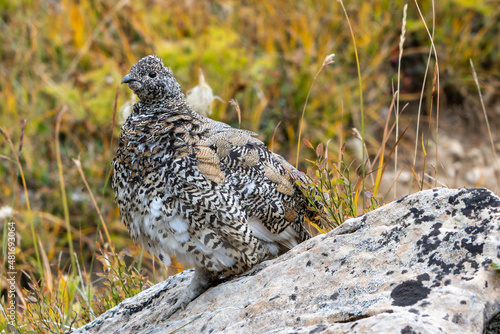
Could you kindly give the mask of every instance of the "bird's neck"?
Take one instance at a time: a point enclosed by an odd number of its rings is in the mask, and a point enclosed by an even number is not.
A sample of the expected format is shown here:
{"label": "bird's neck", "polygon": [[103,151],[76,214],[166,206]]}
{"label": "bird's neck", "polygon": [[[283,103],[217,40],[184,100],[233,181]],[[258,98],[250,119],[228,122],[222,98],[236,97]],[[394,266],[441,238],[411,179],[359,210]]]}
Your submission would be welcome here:
{"label": "bird's neck", "polygon": [[142,114],[149,113],[153,114],[158,112],[163,113],[170,111],[175,112],[175,111],[179,112],[182,111],[183,113],[188,112],[192,110],[183,96],[176,96],[176,97],[161,99],[163,100],[147,101],[143,101],[141,100],[135,104],[134,103],[133,110],[134,113]]}

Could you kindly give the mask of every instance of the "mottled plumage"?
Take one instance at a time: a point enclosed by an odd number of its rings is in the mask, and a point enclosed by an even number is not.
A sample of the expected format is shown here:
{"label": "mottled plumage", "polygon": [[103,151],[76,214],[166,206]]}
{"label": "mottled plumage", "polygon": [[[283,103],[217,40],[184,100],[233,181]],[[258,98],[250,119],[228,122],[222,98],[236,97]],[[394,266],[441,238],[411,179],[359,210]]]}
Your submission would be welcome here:
{"label": "mottled plumage", "polygon": [[217,279],[243,273],[261,261],[277,256],[310,237],[304,225],[304,216],[308,214],[305,199],[293,180],[301,175],[279,155],[273,153],[251,132],[233,128],[226,124],[201,116],[191,109],[171,71],[155,56],[147,56],[139,61],[123,79],[139,98],[121,131],[119,146],[114,159],[113,188],[123,221],[133,239],[142,243],[145,248],[169,266],[171,255],[185,265],[196,267],[191,287],[176,305],[183,307],[205,290]]}

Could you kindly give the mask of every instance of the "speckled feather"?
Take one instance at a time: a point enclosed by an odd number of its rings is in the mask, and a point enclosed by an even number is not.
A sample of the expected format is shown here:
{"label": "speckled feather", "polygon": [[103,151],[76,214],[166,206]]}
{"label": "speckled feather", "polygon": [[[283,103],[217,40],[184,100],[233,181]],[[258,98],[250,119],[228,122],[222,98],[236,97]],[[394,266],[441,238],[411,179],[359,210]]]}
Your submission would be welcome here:
{"label": "speckled feather", "polygon": [[118,149],[113,161],[114,171],[112,184],[123,221],[133,239],[140,242],[166,264],[170,264],[170,255],[189,267],[194,265],[207,282],[242,273],[263,260],[276,256],[310,237],[304,226],[304,216],[308,214],[305,199],[293,179],[303,176],[280,156],[272,152],[251,132],[234,128],[199,115],[191,109],[171,71],[155,56],[147,56],[134,65],[123,81],[138,95],[140,101],[134,105],[133,112],[122,126]]}

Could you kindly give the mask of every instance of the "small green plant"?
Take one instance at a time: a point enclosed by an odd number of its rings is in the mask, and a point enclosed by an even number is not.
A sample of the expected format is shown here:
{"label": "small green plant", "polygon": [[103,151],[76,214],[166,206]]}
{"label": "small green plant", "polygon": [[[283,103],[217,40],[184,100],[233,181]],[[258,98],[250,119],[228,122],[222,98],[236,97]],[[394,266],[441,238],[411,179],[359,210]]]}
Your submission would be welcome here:
{"label": "small green plant", "polygon": [[[358,215],[358,195],[360,190],[361,178],[356,183],[352,182],[350,176],[350,166],[346,165],[343,156],[345,149],[345,144],[340,151],[340,159],[333,159],[328,156],[328,152],[321,143],[315,148],[307,139],[303,139],[303,143],[315,152],[316,160],[311,160],[305,159],[312,165],[307,168],[307,173],[310,183],[304,183],[300,181],[296,181],[303,191],[307,198],[309,207],[312,211],[317,212],[325,227],[332,229],[339,226],[347,219]],[[364,195],[367,200],[368,206],[362,210],[370,211],[374,209],[378,206],[378,202],[371,192],[365,191]],[[318,225],[315,221],[311,223]]]}
{"label": "small green plant", "polygon": [[91,281],[86,273],[81,272],[76,276],[66,275],[67,269],[59,268],[57,277],[53,280],[43,280],[35,281],[34,277],[28,276],[29,281],[28,286],[23,292],[25,305],[25,312],[23,324],[17,329],[22,333],[65,333],[70,330],[77,328],[91,321],[107,310],[117,305],[126,298],[132,297],[153,284],[148,280],[144,268],[141,273],[136,267],[136,261],[126,261],[126,258],[132,258],[127,250],[123,250],[117,253],[112,246],[96,243],[97,259],[102,264],[102,272],[94,273],[98,278]]}
{"label": "small green plant", "polygon": [[[131,257],[127,250],[123,250],[118,253],[114,251],[113,247],[101,247],[98,243],[96,247],[101,255],[96,258],[103,265],[103,273],[96,273],[102,280],[102,287],[97,290],[97,294],[93,294],[92,302],[87,305],[92,305],[94,314],[98,315],[115,306],[125,299],[133,296],[153,285],[149,282],[144,268],[141,273],[136,267],[134,259],[131,264],[126,264],[125,257]],[[89,316],[88,321],[92,320]]]}
{"label": "small green plant", "polygon": [[59,270],[59,274],[54,281],[43,280],[35,281],[34,277],[28,275],[30,282],[28,288],[23,291],[25,298],[26,312],[25,314],[24,325],[18,329],[24,333],[64,333],[74,327],[75,322],[78,318],[79,309],[79,305],[74,303],[75,296],[80,282],[79,277],[65,274],[65,270]]}

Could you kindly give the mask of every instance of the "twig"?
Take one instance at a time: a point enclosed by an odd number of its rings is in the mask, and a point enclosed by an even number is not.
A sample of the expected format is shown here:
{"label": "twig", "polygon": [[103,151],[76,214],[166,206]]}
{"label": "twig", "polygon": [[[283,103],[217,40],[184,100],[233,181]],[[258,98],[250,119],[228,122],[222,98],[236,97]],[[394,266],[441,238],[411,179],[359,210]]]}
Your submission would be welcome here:
{"label": "twig", "polygon": [[[439,66],[439,62],[437,53],[434,42],[434,36],[430,32],[424,18],[419,6],[417,0],[415,0],[415,3],[420,16],[425,27],[431,42],[431,46],[435,56],[436,61],[435,68],[435,74],[437,86],[436,111],[436,132],[435,136],[436,144],[436,165],[438,162],[438,148],[439,148],[438,144],[439,116],[440,95],[439,90],[440,85]],[[433,10],[433,28],[435,23],[434,15],[435,11],[434,10],[434,1],[431,1]],[[438,169],[436,168],[435,173],[436,171],[435,186],[437,186]]]}
{"label": "twig", "polygon": [[[61,157],[59,138],[60,128],[62,117],[69,108],[65,105],[61,111],[58,115],[56,123],[55,135],[56,157],[58,171],[60,182],[60,187],[65,220],[66,226],[68,243],[70,254],[74,253],[73,243],[71,231],[71,227],[69,213],[67,197],[65,188],[65,184],[63,172],[63,167]],[[72,265],[72,273],[75,274],[76,272],[76,264],[73,256],[70,256]]]}
{"label": "twig", "polygon": [[314,84],[315,83],[318,76],[322,70],[334,62],[333,58],[334,58],[335,54],[331,54],[326,57],[325,58],[322,65],[319,69],[314,77],[312,82],[309,88],[304,105],[300,122],[299,127],[299,133],[297,147],[296,164],[296,168],[298,167],[301,138],[303,122],[306,108],[311,91]]}
{"label": "twig", "polygon": [[[499,164],[493,139],[490,127],[489,121],[484,103],[483,98],[478,80],[478,78],[473,64],[472,59],[469,58],[473,74],[473,77],[477,87],[481,105],[483,111],[486,124],[492,148],[493,156],[494,154],[495,164],[498,171],[499,168]],[[497,181],[497,187],[498,185],[498,179]]]}
{"label": "twig", "polygon": [[88,191],[91,197],[91,199],[100,219],[100,221],[103,227],[111,249],[113,249],[110,236],[104,220],[103,218],[100,210],[95,199],[86,179],[79,159],[72,159],[72,160],[75,164]]}
{"label": "twig", "polygon": [[[403,47],[405,39],[407,10],[408,5],[405,3],[403,10],[402,30],[401,31],[399,47],[398,67],[397,84],[397,94],[395,114],[396,118],[395,123],[396,121],[396,125],[395,136],[397,142],[399,133],[399,113],[400,91],[400,84],[401,80],[400,76],[401,68],[401,61],[403,54]],[[394,167],[395,172],[397,171],[398,159],[398,147],[396,146],[395,154]],[[397,189],[397,184],[394,184],[394,197],[396,197]]]}
{"label": "twig", "polygon": [[[357,50],[356,42],[354,33],[346,10],[342,0],[338,0],[340,3],[345,15],[348,24],[352,39],[354,48],[357,68],[359,85],[360,106],[361,120],[361,135],[364,141],[365,135],[364,112],[363,91],[362,78],[361,74],[359,58]],[[363,162],[362,167],[362,179],[363,195],[364,195],[365,185],[365,165]],[[365,154],[364,150],[364,144],[362,147],[362,155],[364,158]],[[363,209],[365,206],[365,195],[363,197]]]}

